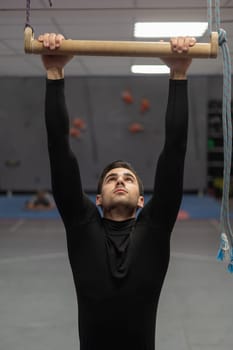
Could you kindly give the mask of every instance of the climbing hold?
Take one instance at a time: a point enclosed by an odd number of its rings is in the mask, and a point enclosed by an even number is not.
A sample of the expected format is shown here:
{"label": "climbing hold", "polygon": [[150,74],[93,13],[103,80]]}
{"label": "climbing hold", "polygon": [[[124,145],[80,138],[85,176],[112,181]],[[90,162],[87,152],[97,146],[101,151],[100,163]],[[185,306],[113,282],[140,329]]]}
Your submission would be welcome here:
{"label": "climbing hold", "polygon": [[73,121],[73,126],[76,128],[80,129],[84,129],[86,128],[86,124],[84,120],[81,118],[75,118]]}
{"label": "climbing hold", "polygon": [[141,101],[140,109],[141,113],[144,113],[150,109],[150,103],[148,99],[147,98],[143,98]]}
{"label": "climbing hold", "polygon": [[136,133],[143,132],[144,130],[144,128],[142,124],[140,123],[135,123],[137,122],[130,124],[128,129],[129,129],[130,132],[134,134]]}
{"label": "climbing hold", "polygon": [[127,104],[132,104],[133,102],[133,97],[130,91],[128,90],[126,90],[122,92],[122,97],[123,101]]}
{"label": "climbing hold", "polygon": [[78,128],[71,127],[70,130],[70,136],[76,138],[80,137],[81,132],[80,131]]}

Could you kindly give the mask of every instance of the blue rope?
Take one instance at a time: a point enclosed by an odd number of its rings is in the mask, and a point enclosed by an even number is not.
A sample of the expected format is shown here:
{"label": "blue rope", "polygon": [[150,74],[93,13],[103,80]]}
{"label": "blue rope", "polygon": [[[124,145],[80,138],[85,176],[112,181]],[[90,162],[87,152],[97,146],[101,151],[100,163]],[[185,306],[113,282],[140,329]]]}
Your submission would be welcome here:
{"label": "blue rope", "polygon": [[[219,36],[219,45],[222,51],[223,61],[223,80],[222,113],[223,136],[224,154],[223,184],[223,189],[220,216],[220,224],[222,232],[220,242],[220,246],[217,257],[218,260],[229,260],[228,269],[229,272],[233,273],[233,235],[230,222],[229,207],[229,196],[230,188],[231,170],[232,148],[232,132],[231,109],[231,58],[229,48],[227,42],[227,38],[226,31],[221,28],[220,2],[219,0],[215,0],[215,23]],[[212,32],[212,1],[208,0],[208,24],[209,32]]]}
{"label": "blue rope", "polygon": [[208,27],[208,32],[210,36],[212,32],[212,24],[213,20],[212,15],[212,0],[207,0],[207,11]]}
{"label": "blue rope", "polygon": [[221,19],[220,10],[220,2],[219,0],[215,0],[215,20],[216,28],[219,29],[221,28],[221,22],[220,17]]}

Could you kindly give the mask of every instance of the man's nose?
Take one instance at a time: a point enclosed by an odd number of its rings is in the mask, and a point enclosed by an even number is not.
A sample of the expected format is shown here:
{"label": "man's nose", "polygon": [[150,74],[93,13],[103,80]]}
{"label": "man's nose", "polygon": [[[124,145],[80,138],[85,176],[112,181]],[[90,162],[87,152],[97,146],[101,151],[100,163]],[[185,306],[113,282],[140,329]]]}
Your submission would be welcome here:
{"label": "man's nose", "polygon": [[119,176],[117,179],[117,185],[122,184],[124,185],[124,180],[122,176]]}

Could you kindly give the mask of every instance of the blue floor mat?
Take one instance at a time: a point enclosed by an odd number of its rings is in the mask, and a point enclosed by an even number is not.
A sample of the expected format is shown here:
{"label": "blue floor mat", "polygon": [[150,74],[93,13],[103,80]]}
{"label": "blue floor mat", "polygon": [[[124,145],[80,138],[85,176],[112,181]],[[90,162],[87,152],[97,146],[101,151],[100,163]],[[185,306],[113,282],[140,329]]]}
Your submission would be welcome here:
{"label": "blue floor mat", "polygon": [[207,219],[212,218],[219,219],[220,215],[220,202],[215,199],[215,198],[208,196],[193,196],[189,195],[191,196],[184,196],[182,201],[181,210],[185,210],[189,215],[190,218],[195,219],[202,219]]}
{"label": "blue floor mat", "polygon": [[31,197],[32,196],[24,195],[17,195],[13,196],[9,196],[11,197],[4,196],[0,196],[0,218],[10,219],[21,218],[34,218],[38,219],[43,218],[49,219],[50,218],[58,218],[59,216],[57,209],[54,209],[46,211],[31,211],[25,208],[25,204]]}
{"label": "blue floor mat", "polygon": [[[25,209],[25,202],[31,197],[27,195],[14,195],[10,197],[4,196],[0,196],[0,219],[7,219],[28,218],[35,219],[33,218],[40,219],[55,219],[59,218],[59,214],[56,208],[48,211],[35,212]],[[208,219],[210,218],[219,219],[220,213],[220,202],[213,198],[208,196],[184,195],[181,206],[180,210],[186,214],[187,218],[194,219]],[[95,202],[95,196],[90,195],[90,198]],[[145,199],[145,203],[150,196],[146,194]]]}

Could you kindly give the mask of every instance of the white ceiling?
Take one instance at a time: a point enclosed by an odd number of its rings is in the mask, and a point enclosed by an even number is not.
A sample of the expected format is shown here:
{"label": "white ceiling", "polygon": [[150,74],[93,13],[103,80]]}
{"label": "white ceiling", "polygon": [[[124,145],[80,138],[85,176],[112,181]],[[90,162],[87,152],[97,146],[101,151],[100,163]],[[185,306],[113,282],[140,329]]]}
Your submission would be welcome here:
{"label": "white ceiling", "polygon": [[[207,0],[52,0],[53,7],[49,8],[49,0],[31,0],[31,23],[36,35],[46,32],[62,32],[66,38],[85,40],[134,40],[133,31],[135,21],[205,21],[207,17]],[[24,54],[23,32],[26,19],[26,0],[0,0],[0,76],[40,76],[44,74],[39,55]],[[160,63],[160,60],[155,58],[97,57],[76,57],[66,68],[66,75],[130,75],[130,64],[153,64]],[[190,70],[190,74],[204,75],[209,74],[222,74],[222,57],[221,52],[217,59],[195,59]],[[233,0],[222,0],[221,5],[221,18],[222,28],[226,29],[231,55],[233,52]],[[207,33],[202,41],[209,42]]]}

